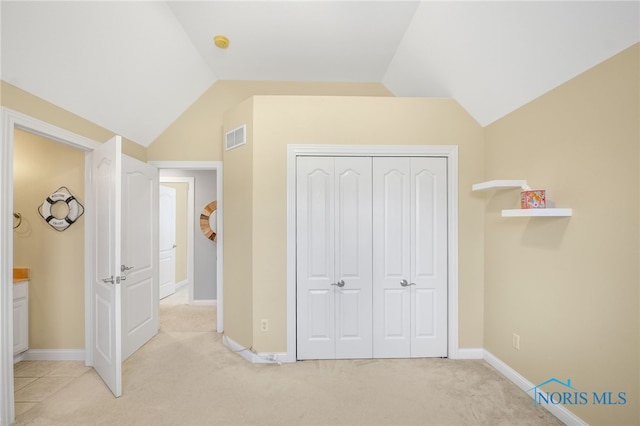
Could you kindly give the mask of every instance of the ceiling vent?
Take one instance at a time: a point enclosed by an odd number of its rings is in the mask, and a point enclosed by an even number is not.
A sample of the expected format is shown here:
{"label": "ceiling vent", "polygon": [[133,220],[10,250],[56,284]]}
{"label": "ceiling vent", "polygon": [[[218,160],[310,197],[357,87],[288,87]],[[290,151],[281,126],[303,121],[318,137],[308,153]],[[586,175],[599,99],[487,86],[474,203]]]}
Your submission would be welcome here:
{"label": "ceiling vent", "polygon": [[243,125],[226,133],[226,150],[230,150],[238,147],[242,145],[246,144],[246,125]]}

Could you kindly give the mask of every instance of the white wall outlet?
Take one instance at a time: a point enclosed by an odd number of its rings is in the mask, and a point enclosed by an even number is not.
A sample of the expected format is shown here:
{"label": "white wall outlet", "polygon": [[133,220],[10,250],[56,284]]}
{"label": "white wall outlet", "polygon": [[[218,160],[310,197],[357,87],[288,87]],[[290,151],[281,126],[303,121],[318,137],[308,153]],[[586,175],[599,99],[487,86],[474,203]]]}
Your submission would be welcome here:
{"label": "white wall outlet", "polygon": [[512,343],[513,347],[518,350],[520,349],[520,337],[518,334],[514,333],[513,332]]}
{"label": "white wall outlet", "polygon": [[262,319],[261,321],[260,328],[262,332],[267,332],[268,330],[268,320],[266,319]]}

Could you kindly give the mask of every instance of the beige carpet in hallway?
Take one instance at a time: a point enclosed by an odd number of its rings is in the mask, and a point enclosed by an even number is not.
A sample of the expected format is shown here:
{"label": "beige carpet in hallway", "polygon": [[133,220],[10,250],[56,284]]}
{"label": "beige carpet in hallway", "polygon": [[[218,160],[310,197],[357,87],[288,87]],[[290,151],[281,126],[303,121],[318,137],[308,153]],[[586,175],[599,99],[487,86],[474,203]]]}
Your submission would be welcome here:
{"label": "beige carpet in hallway", "polygon": [[[554,425],[561,424],[542,407],[534,408],[532,399],[483,361],[455,361],[444,359],[307,361],[290,364],[251,364],[224,346],[220,335],[215,332],[215,307],[191,307],[182,305],[180,311],[162,312],[160,333],[128,359],[123,366],[123,396],[115,399],[93,370],[88,371],[19,417],[16,424],[79,425],[389,425]],[[190,322],[189,331],[183,331],[185,316]]]}

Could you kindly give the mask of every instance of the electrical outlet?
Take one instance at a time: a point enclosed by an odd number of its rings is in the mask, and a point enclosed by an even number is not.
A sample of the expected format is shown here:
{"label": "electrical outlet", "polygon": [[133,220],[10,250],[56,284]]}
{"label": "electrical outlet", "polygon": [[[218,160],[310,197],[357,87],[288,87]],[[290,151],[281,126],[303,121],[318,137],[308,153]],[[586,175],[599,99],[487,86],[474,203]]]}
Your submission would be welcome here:
{"label": "electrical outlet", "polygon": [[513,347],[517,350],[520,350],[520,337],[518,334],[514,333],[513,332],[512,343]]}
{"label": "electrical outlet", "polygon": [[266,319],[262,319],[261,321],[261,325],[260,325],[262,333],[263,332],[267,332],[268,330],[268,320]]}

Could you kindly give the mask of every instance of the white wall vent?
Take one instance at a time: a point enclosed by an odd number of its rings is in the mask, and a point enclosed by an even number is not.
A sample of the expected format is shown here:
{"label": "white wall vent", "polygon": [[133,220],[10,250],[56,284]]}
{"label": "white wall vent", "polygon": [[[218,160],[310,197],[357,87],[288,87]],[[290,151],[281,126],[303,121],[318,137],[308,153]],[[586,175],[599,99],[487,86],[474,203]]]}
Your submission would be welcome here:
{"label": "white wall vent", "polygon": [[226,142],[225,146],[226,150],[233,149],[242,145],[246,144],[246,125],[243,125],[230,131],[226,133]]}

